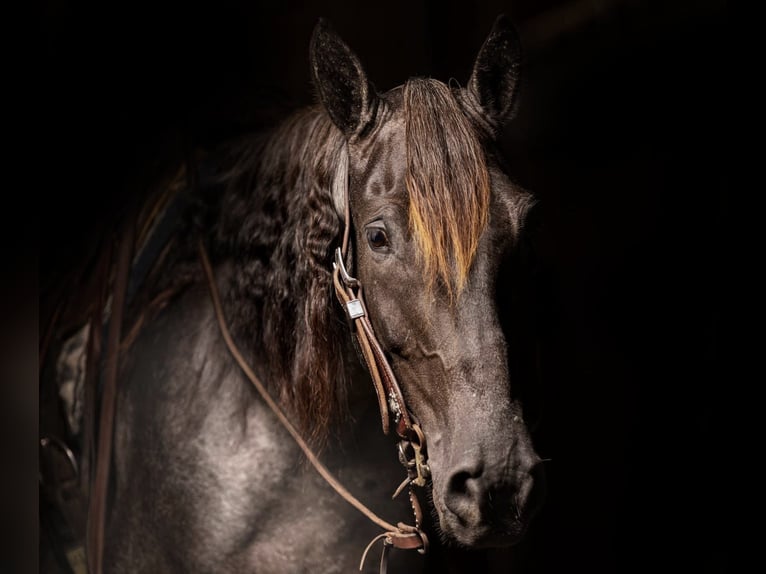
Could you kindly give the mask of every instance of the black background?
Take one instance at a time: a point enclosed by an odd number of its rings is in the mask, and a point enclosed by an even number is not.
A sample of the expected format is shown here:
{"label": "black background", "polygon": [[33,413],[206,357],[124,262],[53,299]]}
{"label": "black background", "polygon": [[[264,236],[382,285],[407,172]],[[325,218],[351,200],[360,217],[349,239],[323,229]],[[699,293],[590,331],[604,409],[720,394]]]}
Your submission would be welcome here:
{"label": "black background", "polygon": [[360,57],[377,89],[388,90],[414,74],[466,82],[474,56],[498,13],[508,14],[521,32],[527,58],[518,116],[506,128],[502,141],[516,180],[538,196],[545,214],[537,242],[542,264],[540,293],[543,299],[543,417],[534,437],[541,455],[548,457],[549,497],[520,550],[514,572],[726,571],[726,482],[732,471],[721,430],[726,382],[720,363],[725,328],[718,302],[728,254],[723,236],[729,201],[723,169],[725,45],[725,4],[714,1],[641,2],[626,0],[556,0],[471,3],[391,0],[387,3],[274,1],[179,3],[135,1],[108,4],[56,0],[45,3],[40,28],[45,65],[40,69],[44,145],[56,191],[41,215],[40,294],[92,246],[94,225],[115,220],[123,204],[157,169],[188,151],[256,127],[276,113],[312,101],[307,48],[316,18],[325,15]]}

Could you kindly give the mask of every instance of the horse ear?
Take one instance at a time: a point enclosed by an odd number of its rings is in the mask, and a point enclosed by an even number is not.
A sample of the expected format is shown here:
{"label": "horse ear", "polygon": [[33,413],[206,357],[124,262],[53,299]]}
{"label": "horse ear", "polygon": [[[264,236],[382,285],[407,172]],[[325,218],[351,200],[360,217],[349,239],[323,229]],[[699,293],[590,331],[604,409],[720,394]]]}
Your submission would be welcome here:
{"label": "horse ear", "polygon": [[518,34],[508,19],[502,14],[496,20],[475,61],[473,69],[467,88],[470,95],[493,126],[499,126],[512,115],[517,97],[521,60],[521,46]]}
{"label": "horse ear", "polygon": [[376,96],[374,88],[369,82],[358,58],[325,20],[320,18],[314,30],[311,42],[310,55],[313,81],[319,94],[319,98],[336,126],[349,138],[361,133],[374,117]]}

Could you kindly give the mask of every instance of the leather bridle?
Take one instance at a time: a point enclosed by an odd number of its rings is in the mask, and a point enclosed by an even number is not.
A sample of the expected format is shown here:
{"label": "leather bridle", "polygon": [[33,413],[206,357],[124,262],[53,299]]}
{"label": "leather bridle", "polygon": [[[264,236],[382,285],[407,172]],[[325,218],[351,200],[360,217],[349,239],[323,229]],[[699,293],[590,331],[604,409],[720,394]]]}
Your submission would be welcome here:
{"label": "leather bridle", "polygon": [[386,573],[388,549],[393,548],[416,550],[424,555],[428,548],[428,538],[421,529],[422,509],[413,487],[426,487],[430,473],[427,460],[426,439],[414,416],[409,410],[392,369],[374,332],[364,300],[362,286],[359,280],[349,275],[345,262],[348,251],[351,224],[349,194],[345,193],[345,214],[342,245],[336,249],[332,273],[335,293],[346,314],[354,337],[372,379],[378,402],[383,432],[389,434],[392,417],[399,440],[399,459],[406,469],[407,476],[396,490],[392,498],[396,498],[407,486],[414,517],[414,526],[400,522],[394,525],[379,517],[356,498],[339,482],[321,462],[270,395],[234,343],[226,323],[211,264],[201,239],[199,243],[200,257],[205,271],[220,330],[230,352],[263,399],[296,442],[314,468],[341,497],[385,531],[373,539],[364,550],[360,564],[361,571],[368,552],[375,542],[382,539],[384,544],[380,566],[381,573]]}

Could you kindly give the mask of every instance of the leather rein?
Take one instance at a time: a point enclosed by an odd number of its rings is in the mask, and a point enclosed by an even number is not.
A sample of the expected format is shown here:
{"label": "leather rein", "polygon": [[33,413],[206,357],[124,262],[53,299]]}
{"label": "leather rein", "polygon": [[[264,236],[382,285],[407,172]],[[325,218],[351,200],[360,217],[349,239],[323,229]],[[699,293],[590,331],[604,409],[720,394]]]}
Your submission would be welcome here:
{"label": "leather rein", "polygon": [[414,526],[400,522],[395,525],[379,517],[345,488],[322,463],[268,392],[247,362],[233,340],[227,325],[213,271],[202,240],[199,241],[199,254],[206,276],[219,327],[228,349],[244,373],[283,426],[293,438],[317,472],[340,496],[384,531],[370,542],[364,551],[360,563],[361,570],[368,552],[375,543],[382,539],[384,544],[380,566],[381,574],[386,572],[388,550],[392,547],[427,553],[429,539],[421,529],[422,509],[413,487],[425,487],[431,475],[427,460],[426,439],[414,416],[408,409],[399,385],[382,348],[375,335],[364,300],[361,282],[349,274],[345,264],[348,250],[351,222],[350,217],[349,194],[345,193],[345,229],[342,244],[336,249],[333,265],[333,281],[336,297],[344,309],[359,350],[369,371],[376,393],[384,435],[389,433],[392,419],[398,437],[399,459],[406,469],[407,476],[396,490],[392,498],[396,498],[407,486],[414,519]]}

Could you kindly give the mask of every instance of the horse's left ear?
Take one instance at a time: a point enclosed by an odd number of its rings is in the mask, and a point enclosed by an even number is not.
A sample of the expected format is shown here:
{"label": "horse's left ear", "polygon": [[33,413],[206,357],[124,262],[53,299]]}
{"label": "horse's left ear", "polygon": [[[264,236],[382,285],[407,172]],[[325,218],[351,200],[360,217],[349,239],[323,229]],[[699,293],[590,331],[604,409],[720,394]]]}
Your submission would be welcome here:
{"label": "horse's left ear", "polygon": [[349,138],[360,134],[374,118],[376,94],[374,88],[369,81],[358,58],[324,19],[320,19],[315,27],[311,42],[310,55],[313,82],[318,91],[320,99],[335,125]]}
{"label": "horse's left ear", "polygon": [[517,96],[522,55],[519,37],[513,26],[505,16],[501,15],[496,20],[490,33],[480,50],[475,62],[467,88],[468,93],[494,127],[498,127],[514,113]]}

